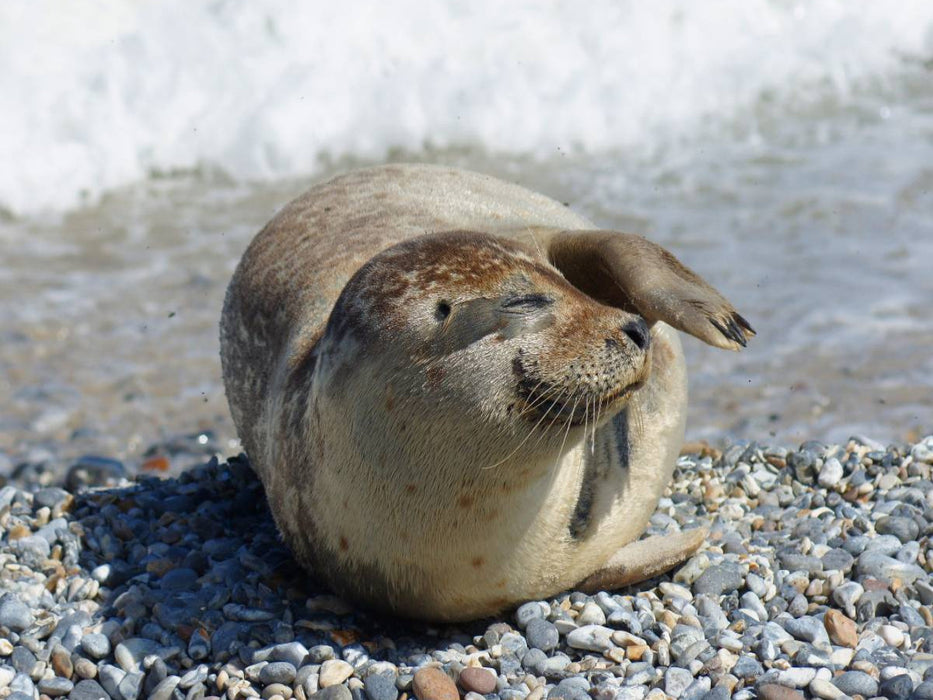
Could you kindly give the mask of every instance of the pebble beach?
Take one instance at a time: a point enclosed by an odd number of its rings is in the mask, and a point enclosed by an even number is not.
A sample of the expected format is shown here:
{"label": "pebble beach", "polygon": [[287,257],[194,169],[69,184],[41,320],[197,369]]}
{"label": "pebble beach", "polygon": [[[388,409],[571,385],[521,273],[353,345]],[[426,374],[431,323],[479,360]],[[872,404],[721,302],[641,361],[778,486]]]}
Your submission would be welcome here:
{"label": "pebble beach", "polygon": [[721,449],[688,444],[646,535],[708,526],[709,538],[695,555],[667,575],[621,591],[587,595],[572,591],[470,624],[442,626],[382,617],[355,608],[318,585],[298,568],[278,538],[259,483],[243,456],[220,463],[215,457],[172,478],[125,474],[119,462],[98,457],[78,460],[62,479],[26,468],[0,490],[0,697],[12,700],[64,697],[77,699],[262,698],[273,700],[417,700],[647,699],[933,698],[933,435],[913,444],[883,445],[862,437],[840,445],[808,441],[797,448],[740,443]]}

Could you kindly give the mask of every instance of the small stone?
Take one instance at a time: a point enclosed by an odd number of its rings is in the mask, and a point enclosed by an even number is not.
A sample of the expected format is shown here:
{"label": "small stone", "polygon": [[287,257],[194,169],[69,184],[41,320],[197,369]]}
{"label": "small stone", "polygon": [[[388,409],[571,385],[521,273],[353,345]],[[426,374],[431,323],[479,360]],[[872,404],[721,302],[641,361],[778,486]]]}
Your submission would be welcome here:
{"label": "small stone", "polygon": [[548,613],[548,606],[538,601],[526,602],[518,608],[515,614],[518,627],[524,629],[532,619],[542,619],[546,617]]}
{"label": "small stone", "polygon": [[119,696],[125,700],[135,700],[139,697],[145,678],[145,674],[141,673],[127,673],[118,686]]}
{"label": "small stone", "polygon": [[292,697],[293,691],[289,686],[277,683],[267,685],[263,688],[261,696],[264,700],[287,700]]}
{"label": "small stone", "polygon": [[367,697],[371,700],[397,700],[398,696],[398,690],[393,679],[384,674],[378,673],[373,673],[364,679],[364,689]]}
{"label": "small stone", "polygon": [[325,661],[321,667],[319,678],[319,686],[322,688],[340,684],[349,678],[354,672],[353,666],[345,661],[336,659]]}
{"label": "small stone", "polygon": [[[259,680],[264,685],[269,685],[275,683],[279,683],[285,685],[291,685],[294,681],[296,676],[297,670],[291,663],[285,662],[271,662],[262,667],[259,673]],[[352,666],[343,662],[330,661],[322,667],[320,675],[320,681],[322,686],[333,685],[337,683],[341,683],[351,674],[348,674],[335,682],[325,682],[325,668],[328,664],[343,663],[350,668],[350,673],[352,674]]]}
{"label": "small stone", "polygon": [[334,649],[330,645],[315,645],[310,648],[309,655],[310,662],[316,664],[322,664],[326,661],[335,658],[334,653]]}
{"label": "small stone", "polygon": [[835,644],[851,648],[855,648],[858,642],[858,637],[856,623],[841,612],[834,609],[828,609],[824,616],[824,625],[831,641]]}
{"label": "small stone", "polygon": [[69,694],[69,700],[109,700],[109,696],[99,683],[93,680],[82,680],[75,685]]}
{"label": "small stone", "polygon": [[74,663],[74,672],[79,678],[86,679],[94,679],[97,675],[97,665],[91,660],[83,658],[79,658]]}
{"label": "small stone", "polygon": [[697,594],[703,594],[717,596],[737,590],[744,583],[744,577],[740,567],[734,563],[726,561],[718,565],[707,568],[693,584],[693,591]]}
{"label": "small stone", "polygon": [[739,678],[748,680],[756,678],[764,672],[762,665],[754,656],[747,654],[743,654],[732,668],[732,673]]}
{"label": "small stone", "polygon": [[189,639],[188,648],[188,654],[191,659],[198,661],[205,659],[210,654],[211,646],[210,639],[206,631],[200,628],[194,631]]}
{"label": "small stone", "polygon": [[836,687],[844,693],[851,696],[858,695],[865,697],[873,697],[877,695],[878,689],[878,682],[868,674],[861,671],[846,671],[833,679],[832,682]]}
{"label": "small stone", "polygon": [[613,644],[611,640],[613,631],[612,629],[599,625],[587,625],[573,630],[568,633],[566,639],[567,644],[572,648],[593,651],[603,652],[611,648]]}
{"label": "small stone", "polygon": [[594,602],[587,602],[579,614],[576,620],[577,624],[581,626],[588,625],[605,625],[606,621],[606,616],[602,609]]}
{"label": "small stone", "polygon": [[859,556],[856,567],[859,574],[863,576],[872,577],[889,581],[899,580],[909,584],[919,579],[927,576],[923,569],[916,565],[902,562],[894,558],[875,551],[866,551]]}
{"label": "small stone", "polygon": [[20,632],[33,624],[35,618],[29,607],[22,602],[12,593],[5,593],[0,599],[0,625],[8,628],[13,631]]}
{"label": "small stone", "polygon": [[878,688],[878,694],[890,700],[907,700],[914,691],[913,681],[907,673],[902,673],[881,682]]}
{"label": "small stone", "polygon": [[905,640],[903,632],[899,629],[891,625],[881,625],[878,629],[878,634],[891,646],[896,648],[902,646]]}
{"label": "small stone", "polygon": [[438,668],[430,667],[425,667],[418,670],[414,675],[412,687],[416,697],[420,700],[459,700],[459,693],[455,684],[448,675]]}
{"label": "small stone", "polygon": [[828,635],[822,622],[816,618],[809,616],[805,616],[798,618],[791,618],[783,621],[784,628],[797,639],[809,642],[817,646],[822,645],[827,646],[830,644]]}
{"label": "small stone", "polygon": [[51,677],[53,678],[42,679],[38,682],[37,687],[40,692],[51,697],[57,697],[66,695],[73,690],[74,685],[70,680],[59,677]]}
{"label": "small stone", "polygon": [[110,642],[106,635],[98,633],[90,633],[82,636],[80,644],[81,649],[90,657],[96,659],[102,659],[109,655],[111,648]]}
{"label": "small stone", "polygon": [[880,534],[887,534],[896,536],[900,542],[905,544],[917,539],[919,535],[919,525],[911,518],[890,516],[886,516],[879,519],[875,524],[876,531]]}
{"label": "small stone", "polygon": [[176,688],[181,678],[175,675],[169,675],[159,682],[148,696],[148,700],[171,700],[174,696]]}
{"label": "small stone", "polygon": [[71,658],[71,654],[60,645],[55,645],[52,650],[50,656],[51,665],[56,675],[63,678],[71,678],[74,671],[74,667]]}
{"label": "small stone", "polygon": [[344,685],[340,684],[324,688],[310,695],[307,700],[353,700],[353,696],[350,690]]}
{"label": "small stone", "polygon": [[535,618],[530,620],[525,629],[525,634],[529,647],[539,649],[547,654],[557,648],[560,636],[556,627],[553,623],[541,618]]}
{"label": "small stone", "polygon": [[693,675],[689,670],[683,668],[673,667],[669,667],[664,675],[664,689],[667,694],[675,698],[679,698],[694,680]]}
{"label": "small stone", "polygon": [[98,669],[98,679],[99,683],[112,698],[119,697],[119,693],[118,689],[120,682],[126,677],[126,671],[110,664],[101,664]]}
{"label": "small stone", "polygon": [[124,671],[137,673],[141,670],[140,665],[145,657],[152,654],[158,655],[161,649],[160,645],[152,640],[139,637],[128,639],[118,644],[114,651],[114,655],[117,662]]}
{"label": "small stone", "polygon": [[758,686],[758,697],[762,700],[804,700],[804,696],[796,690],[776,683],[766,683]]}
{"label": "small stone", "polygon": [[839,460],[833,457],[826,460],[820,470],[818,477],[818,483],[825,488],[831,488],[837,484],[842,479],[844,472],[843,467]]}
{"label": "small stone", "polygon": [[496,674],[486,669],[477,667],[467,667],[462,670],[459,677],[459,682],[461,687],[468,692],[472,691],[484,695],[493,692],[497,686],[497,678]]}
{"label": "small stone", "polygon": [[814,696],[827,700],[836,700],[844,696],[844,693],[830,682],[816,677],[810,684],[809,689]]}
{"label": "small stone", "polygon": [[285,661],[290,663],[297,668],[300,668],[309,654],[308,650],[304,645],[296,641],[277,645],[273,650],[272,659],[278,661]]}
{"label": "small stone", "polygon": [[911,697],[911,700],[933,700],[933,681],[928,681],[919,684],[915,689]]}

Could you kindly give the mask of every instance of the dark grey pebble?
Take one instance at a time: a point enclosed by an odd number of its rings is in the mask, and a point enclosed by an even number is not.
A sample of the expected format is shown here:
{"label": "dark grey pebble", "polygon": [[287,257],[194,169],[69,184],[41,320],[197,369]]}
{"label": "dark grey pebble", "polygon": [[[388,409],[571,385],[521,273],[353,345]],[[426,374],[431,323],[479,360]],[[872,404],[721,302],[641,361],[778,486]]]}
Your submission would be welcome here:
{"label": "dark grey pebble", "polygon": [[364,681],[364,689],[367,697],[371,700],[397,700],[398,694],[394,679],[386,675],[379,673],[375,673],[368,676]]}
{"label": "dark grey pebble", "polygon": [[715,566],[711,566],[705,570],[693,584],[693,590],[695,594],[703,594],[717,596],[737,590],[744,583],[744,577],[740,568],[737,564],[727,561]]}
{"label": "dark grey pebble", "polygon": [[552,623],[542,618],[533,618],[528,624],[525,630],[525,635],[529,647],[535,648],[547,653],[552,651],[557,648],[559,642],[560,636],[556,626]]}
{"label": "dark grey pebble", "polygon": [[198,574],[193,569],[187,568],[178,568],[167,571],[158,584],[162,590],[173,592],[177,592],[187,590],[192,588],[197,584]]}
{"label": "dark grey pebble", "polygon": [[71,495],[63,489],[55,487],[50,487],[36,491],[34,495],[34,504],[38,507],[47,507],[52,509],[63,502]]}
{"label": "dark grey pebble", "polygon": [[276,661],[282,661],[291,663],[296,668],[300,668],[309,654],[309,650],[304,645],[296,641],[280,644],[273,649],[272,659]]}
{"label": "dark grey pebble", "polygon": [[127,474],[125,467],[120,461],[108,458],[96,456],[83,456],[67,470],[65,481],[65,485],[68,491],[75,492],[91,486],[113,486],[126,478]]}
{"label": "dark grey pebble", "polygon": [[856,695],[860,695],[864,697],[875,697],[878,693],[878,682],[866,673],[859,671],[846,671],[832,679],[832,683],[840,690],[844,693],[851,696]]}
{"label": "dark grey pebble", "polygon": [[878,694],[891,700],[907,700],[913,692],[913,683],[909,675],[902,674],[888,679],[880,683],[878,689]]}
{"label": "dark grey pebble", "polygon": [[779,552],[778,557],[782,567],[790,571],[805,571],[808,573],[813,574],[823,571],[823,565],[822,560],[816,557],[805,555],[794,550]]}
{"label": "dark grey pebble", "polygon": [[763,673],[763,668],[760,662],[752,656],[744,653],[737,661],[732,670],[732,674],[741,679],[753,679],[759,676]]}
{"label": "dark grey pebble", "polygon": [[917,686],[914,690],[910,700],[933,700],[933,681],[925,681]]}
{"label": "dark grey pebble", "polygon": [[89,679],[78,682],[71,691],[69,695],[69,700],[109,700],[111,699],[98,682]]}
{"label": "dark grey pebble", "polygon": [[40,680],[37,685],[39,692],[52,697],[57,697],[66,695],[72,691],[74,684],[68,679],[57,677]]}
{"label": "dark grey pebble", "polygon": [[312,664],[321,664],[325,661],[335,658],[335,653],[332,646],[320,644],[322,645],[313,645],[309,650],[309,658]]}
{"label": "dark grey pebble", "polygon": [[731,695],[727,687],[723,686],[718,686],[713,688],[702,696],[702,700],[730,700]]}
{"label": "dark grey pebble", "polygon": [[0,626],[4,626],[17,632],[25,629],[33,623],[34,617],[29,607],[22,602],[12,593],[6,593],[0,599]]}
{"label": "dark grey pebble", "polygon": [[819,645],[824,646],[830,644],[829,638],[822,621],[812,616],[804,616],[799,618],[789,618],[783,621],[784,629],[797,639]]}
{"label": "dark grey pebble", "polygon": [[269,663],[261,669],[259,678],[262,685],[268,685],[274,683],[280,683],[286,685],[291,685],[295,678],[297,670],[291,663],[281,661]]}
{"label": "dark grey pebble", "polygon": [[515,613],[516,620],[519,628],[525,628],[532,619],[543,619],[545,615],[544,607],[538,602],[529,602],[520,606]]}
{"label": "dark grey pebble", "polygon": [[902,543],[910,542],[917,539],[919,532],[919,525],[912,519],[904,517],[885,516],[879,519],[875,524],[876,531],[880,534],[887,534],[895,536]]}
{"label": "dark grey pebble", "polygon": [[854,558],[850,553],[843,549],[839,548],[834,548],[823,555],[822,560],[823,570],[839,570],[847,573],[851,568],[854,562]]}
{"label": "dark grey pebble", "polygon": [[548,693],[548,698],[563,698],[566,700],[584,700],[589,698],[590,683],[586,678],[577,676],[564,679],[554,688]]}
{"label": "dark grey pebble", "polygon": [[350,690],[344,684],[339,684],[322,689],[312,694],[308,700],[353,700]]}
{"label": "dark grey pebble", "polygon": [[10,662],[15,670],[19,673],[31,676],[37,662],[37,658],[29,649],[24,646],[15,646],[10,657]]}

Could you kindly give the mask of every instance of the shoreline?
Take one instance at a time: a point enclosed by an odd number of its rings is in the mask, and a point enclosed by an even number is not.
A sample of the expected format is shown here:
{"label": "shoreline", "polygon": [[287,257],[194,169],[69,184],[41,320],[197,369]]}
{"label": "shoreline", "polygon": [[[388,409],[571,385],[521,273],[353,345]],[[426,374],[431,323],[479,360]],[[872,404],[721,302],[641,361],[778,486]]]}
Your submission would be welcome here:
{"label": "shoreline", "polygon": [[[439,626],[376,616],[354,608],[308,580],[279,541],[259,483],[244,460],[212,461],[169,479],[88,469],[68,486],[0,486],[0,694],[18,700],[46,696],[135,698],[152,697],[242,697],[394,700],[407,693],[428,700],[479,692],[511,700],[550,698],[833,698],[849,696],[933,697],[933,435],[914,444],[886,447],[864,439],[834,446],[813,441],[791,448],[740,444],[681,457],[671,487],[661,499],[647,535],[711,525],[708,543],[684,564],[664,576],[616,593],[567,593],[471,624]],[[428,666],[438,666],[444,674],[429,678]]]}

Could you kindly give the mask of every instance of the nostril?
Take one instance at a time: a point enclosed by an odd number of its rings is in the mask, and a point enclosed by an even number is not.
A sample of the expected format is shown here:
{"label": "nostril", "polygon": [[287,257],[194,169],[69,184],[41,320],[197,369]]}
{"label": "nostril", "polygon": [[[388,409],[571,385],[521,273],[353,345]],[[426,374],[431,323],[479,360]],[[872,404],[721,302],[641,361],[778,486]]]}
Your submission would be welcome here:
{"label": "nostril", "polygon": [[650,334],[647,325],[642,319],[630,322],[621,329],[637,347],[642,350],[646,350],[650,343]]}

